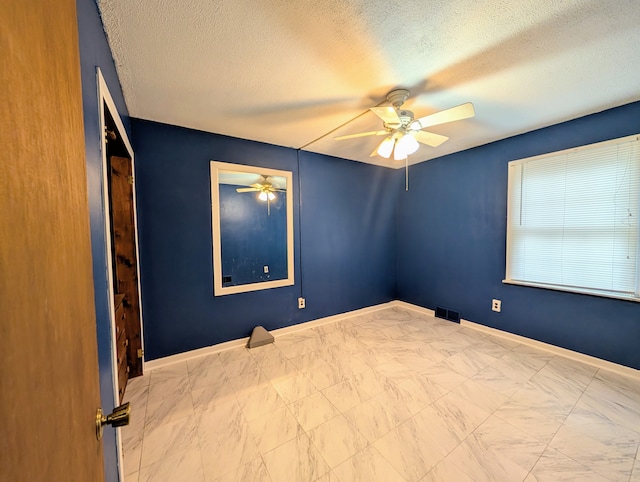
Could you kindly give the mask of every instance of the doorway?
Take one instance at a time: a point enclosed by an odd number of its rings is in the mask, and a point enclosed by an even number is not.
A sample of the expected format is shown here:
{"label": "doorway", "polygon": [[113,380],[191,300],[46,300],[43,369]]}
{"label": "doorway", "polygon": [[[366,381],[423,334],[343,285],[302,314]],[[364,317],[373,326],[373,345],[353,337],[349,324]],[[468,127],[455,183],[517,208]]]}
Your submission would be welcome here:
{"label": "doorway", "polygon": [[115,312],[115,332],[118,375],[118,394],[121,402],[125,392],[127,379],[142,375],[142,352],[137,255],[133,197],[133,184],[134,180],[132,162],[126,147],[109,111],[105,105],[104,113],[106,130],[105,134],[109,196],[110,226],[113,300]]}
{"label": "doorway", "polygon": [[102,78],[99,73],[101,112],[101,118],[103,129],[103,173],[108,270],[112,319],[113,358],[112,369],[116,394],[113,395],[117,403],[121,403],[124,396],[128,379],[143,375],[144,359],[141,301],[140,296],[139,264],[134,175],[134,155],[125,130]]}

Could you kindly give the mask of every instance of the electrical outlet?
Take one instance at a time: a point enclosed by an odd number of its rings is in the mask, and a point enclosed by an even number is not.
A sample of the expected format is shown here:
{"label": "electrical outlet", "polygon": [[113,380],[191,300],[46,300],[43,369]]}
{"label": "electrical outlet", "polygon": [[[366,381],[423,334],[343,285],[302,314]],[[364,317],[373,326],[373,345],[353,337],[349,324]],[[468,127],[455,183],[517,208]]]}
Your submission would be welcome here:
{"label": "electrical outlet", "polygon": [[492,302],[492,310],[496,312],[500,312],[501,310],[501,300],[495,299],[493,299]]}
{"label": "electrical outlet", "polygon": [[263,268],[263,270],[265,274],[269,273],[269,269],[268,265],[265,265]]}
{"label": "electrical outlet", "polygon": [[306,298],[300,297],[298,299],[298,308],[300,309],[304,309],[306,304],[305,299]]}

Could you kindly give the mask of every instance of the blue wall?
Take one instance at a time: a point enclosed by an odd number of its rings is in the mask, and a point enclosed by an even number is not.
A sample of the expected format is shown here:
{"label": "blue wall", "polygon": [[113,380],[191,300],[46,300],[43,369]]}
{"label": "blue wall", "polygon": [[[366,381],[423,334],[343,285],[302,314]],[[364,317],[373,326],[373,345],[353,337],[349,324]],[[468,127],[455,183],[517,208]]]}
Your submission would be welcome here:
{"label": "blue wall", "polygon": [[[95,1],[77,0],[80,50],[101,396],[104,410],[113,409],[113,381],[111,371],[111,327],[109,319],[103,196],[96,77],[96,67],[100,67],[136,153],[141,274],[147,360],[247,336],[256,324],[273,329],[398,299],[433,309],[437,305],[459,310],[463,318],[639,369],[640,307],[637,303],[502,284],[505,267],[507,161],[637,133],[640,129],[640,103],[635,103],[410,167],[411,190],[404,193],[402,172],[284,148],[135,119],[131,123]],[[251,293],[213,297],[209,168],[210,159],[293,171],[296,285]],[[118,481],[114,431],[105,430],[104,447],[106,481]],[[492,298],[502,299],[502,313],[493,313],[489,307]],[[296,298],[302,295],[307,299],[307,309],[298,311]]]}
{"label": "blue wall", "polygon": [[[624,106],[423,163],[411,168],[410,192],[401,194],[398,209],[398,299],[432,309],[441,306],[460,311],[462,318],[635,368],[640,368],[640,303],[505,284],[501,282],[505,275],[506,241],[507,163],[512,160],[630,135],[640,132],[640,102]],[[502,313],[491,312],[491,298],[502,299]]]}
{"label": "blue wall", "polygon": [[300,174],[302,198],[300,226],[302,241],[302,274],[304,295],[307,300],[306,319],[315,319],[389,301],[396,299],[396,232],[395,225],[397,197],[402,187],[402,172],[351,161],[305,152],[301,154]]}
{"label": "blue wall", "polygon": [[[222,286],[232,286],[255,283],[265,281],[286,279],[288,275],[287,256],[287,235],[286,192],[275,193],[275,199],[269,203],[258,200],[256,192],[245,192],[239,193],[235,190],[246,186],[219,184],[222,276],[232,278],[228,283],[223,281]],[[269,267],[268,273],[264,273],[264,265]]]}
{"label": "blue wall", "polygon": [[[99,115],[97,93],[96,67],[100,67],[120,115],[130,136],[128,114],[113,61],[96,4],[93,0],[77,0],[77,8],[81,70],[86,159],[93,266],[95,304],[96,310],[101,403],[104,411],[109,414],[114,407],[113,398],[114,381],[112,377],[111,352],[111,325],[108,304],[109,300],[106,264],[106,234],[104,222],[104,211],[105,201],[102,194],[102,159],[100,149]],[[105,469],[105,480],[109,482],[118,480],[115,431],[107,428],[104,432],[103,445]]]}
{"label": "blue wall", "polygon": [[[131,120],[136,160],[140,254],[146,359],[150,360],[250,335],[254,326],[261,325],[270,330],[389,301],[395,298],[395,210],[397,189],[390,185],[386,169],[330,157],[301,152],[299,158],[296,150],[136,119]],[[210,160],[221,161],[289,171],[293,173],[294,205],[295,285],[254,292],[213,297],[213,284],[210,181]],[[297,309],[297,298],[302,295],[307,299],[307,309]]]}

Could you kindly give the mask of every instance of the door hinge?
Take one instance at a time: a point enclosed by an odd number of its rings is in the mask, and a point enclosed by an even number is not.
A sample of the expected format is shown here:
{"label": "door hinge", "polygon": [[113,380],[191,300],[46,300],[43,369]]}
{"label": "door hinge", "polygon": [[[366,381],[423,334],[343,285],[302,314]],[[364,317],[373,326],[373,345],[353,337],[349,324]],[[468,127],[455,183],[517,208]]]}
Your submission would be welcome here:
{"label": "door hinge", "polygon": [[139,349],[138,348],[137,353],[138,358],[143,358],[144,354],[144,350],[143,349]]}
{"label": "door hinge", "polygon": [[104,126],[105,133],[104,134],[107,144],[109,141],[110,140],[115,140],[117,139],[117,135],[115,131],[112,131],[107,128],[107,126]]}
{"label": "door hinge", "polygon": [[127,179],[128,183],[132,185],[134,184],[134,177],[132,176],[128,176]]}

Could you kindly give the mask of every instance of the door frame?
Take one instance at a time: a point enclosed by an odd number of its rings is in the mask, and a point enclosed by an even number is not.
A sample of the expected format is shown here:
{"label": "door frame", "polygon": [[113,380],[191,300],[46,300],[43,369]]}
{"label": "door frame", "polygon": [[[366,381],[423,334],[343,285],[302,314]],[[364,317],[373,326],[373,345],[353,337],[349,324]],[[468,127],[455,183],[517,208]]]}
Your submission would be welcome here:
{"label": "door frame", "polygon": [[[113,395],[114,407],[119,405],[119,388],[117,357],[117,341],[115,335],[115,314],[113,280],[113,267],[111,235],[111,213],[109,197],[109,175],[105,129],[105,104],[116,125],[119,134],[125,146],[131,160],[132,170],[135,179],[135,169],[134,152],[119,114],[101,71],[98,66],[96,70],[98,97],[99,126],[100,146],[102,161],[102,193],[104,204],[105,250],[107,264],[106,268],[108,289],[108,304],[110,316],[111,356],[111,363],[113,383]],[[141,284],[136,195],[135,181],[132,186],[134,227],[134,238],[135,244],[139,310],[141,344],[144,348],[144,329],[142,313]],[[119,429],[116,429],[116,447],[120,480],[124,480],[124,473],[122,447],[122,442]],[[142,364],[143,374],[145,369],[144,349],[143,351]]]}

